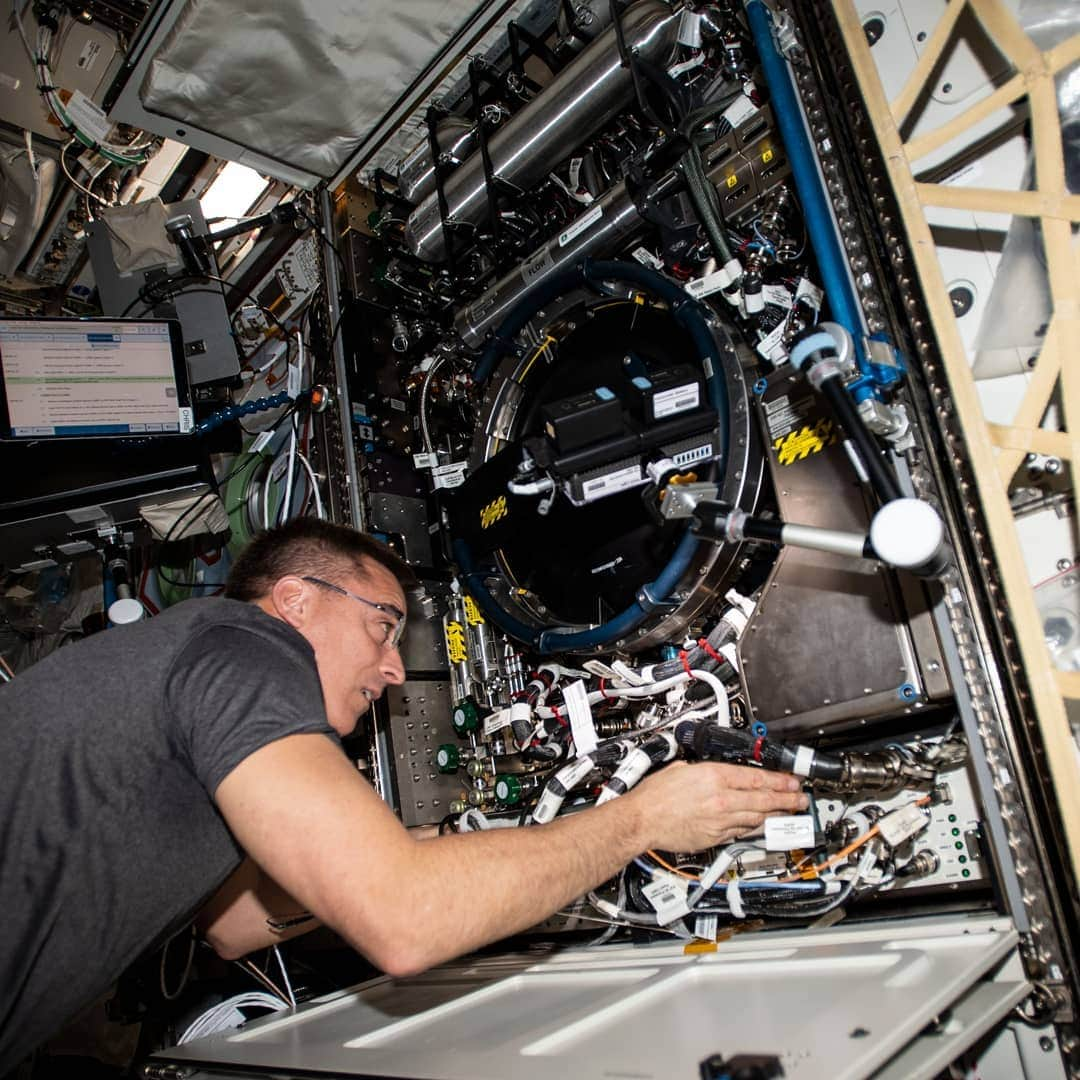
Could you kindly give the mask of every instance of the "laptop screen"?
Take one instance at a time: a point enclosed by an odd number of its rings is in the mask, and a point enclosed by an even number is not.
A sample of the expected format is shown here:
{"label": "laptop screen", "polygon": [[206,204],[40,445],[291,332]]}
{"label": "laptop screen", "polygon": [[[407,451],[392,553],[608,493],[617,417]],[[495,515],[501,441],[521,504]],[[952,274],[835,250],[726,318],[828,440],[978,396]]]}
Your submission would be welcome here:
{"label": "laptop screen", "polygon": [[105,318],[37,319],[1,318],[0,331],[0,437],[19,440],[73,437],[148,437],[191,433],[194,423],[179,323],[168,320],[129,320]]}

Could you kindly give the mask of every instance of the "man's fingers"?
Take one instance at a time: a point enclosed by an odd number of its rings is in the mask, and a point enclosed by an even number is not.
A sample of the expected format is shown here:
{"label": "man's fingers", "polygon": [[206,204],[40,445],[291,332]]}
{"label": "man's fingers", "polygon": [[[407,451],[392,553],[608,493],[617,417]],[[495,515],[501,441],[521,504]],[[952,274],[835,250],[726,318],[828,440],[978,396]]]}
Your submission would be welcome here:
{"label": "man's fingers", "polygon": [[794,792],[800,790],[802,782],[799,778],[786,773],[770,771],[762,768],[706,762],[694,766],[715,770],[718,779],[725,787],[751,791],[769,790],[781,792]]}
{"label": "man's fingers", "polygon": [[808,805],[808,797],[800,792],[765,790],[729,790],[720,797],[731,811],[749,810],[763,813],[772,811],[785,812],[796,812],[806,809]]}

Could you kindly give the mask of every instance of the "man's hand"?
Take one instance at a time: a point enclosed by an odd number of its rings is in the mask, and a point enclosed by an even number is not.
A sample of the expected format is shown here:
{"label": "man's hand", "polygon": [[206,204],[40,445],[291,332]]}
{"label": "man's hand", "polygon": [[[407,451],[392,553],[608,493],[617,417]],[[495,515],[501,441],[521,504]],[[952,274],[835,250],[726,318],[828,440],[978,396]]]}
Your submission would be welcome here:
{"label": "man's hand", "polygon": [[767,816],[802,811],[808,806],[808,797],[800,791],[801,782],[796,777],[759,768],[707,762],[696,763],[674,762],[646,779],[624,799],[636,801],[647,822],[647,834],[651,836],[650,847],[671,851],[699,851],[725,842],[760,827]]}

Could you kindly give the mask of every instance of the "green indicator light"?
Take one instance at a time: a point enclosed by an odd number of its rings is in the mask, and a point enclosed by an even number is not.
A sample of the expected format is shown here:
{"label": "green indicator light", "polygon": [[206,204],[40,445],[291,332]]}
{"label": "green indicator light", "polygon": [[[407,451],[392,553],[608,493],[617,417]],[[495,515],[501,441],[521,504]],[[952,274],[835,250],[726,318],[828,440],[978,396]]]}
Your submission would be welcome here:
{"label": "green indicator light", "polygon": [[960,831],[958,828],[954,828],[950,831],[954,837],[958,837],[960,835]]}
{"label": "green indicator light", "polygon": [[971,876],[971,871],[966,868],[962,870],[962,877],[967,878]]}
{"label": "green indicator light", "polygon": [[957,816],[954,814],[949,814],[947,820],[951,823],[957,822]]}
{"label": "green indicator light", "polygon": [[962,865],[968,861],[966,856],[962,855],[960,855],[958,860]]}
{"label": "green indicator light", "polygon": [[962,842],[958,841],[954,845],[957,850],[962,850],[964,846]]}

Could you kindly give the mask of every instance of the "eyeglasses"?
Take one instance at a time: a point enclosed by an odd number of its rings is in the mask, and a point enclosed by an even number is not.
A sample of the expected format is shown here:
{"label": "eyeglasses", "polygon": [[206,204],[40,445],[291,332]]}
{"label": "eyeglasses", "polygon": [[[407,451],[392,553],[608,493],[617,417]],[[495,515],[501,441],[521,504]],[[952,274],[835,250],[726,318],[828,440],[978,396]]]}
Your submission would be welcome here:
{"label": "eyeglasses", "polygon": [[373,602],[335,584],[313,576],[303,576],[302,580],[324,588],[349,598],[390,617],[392,625],[382,643],[385,647],[396,648],[399,644],[404,633],[406,617],[404,613],[394,606]]}

